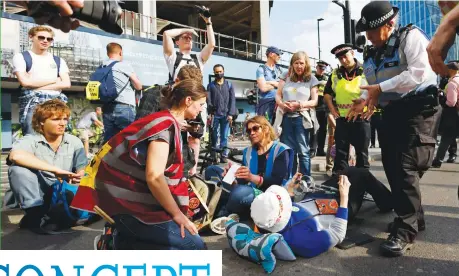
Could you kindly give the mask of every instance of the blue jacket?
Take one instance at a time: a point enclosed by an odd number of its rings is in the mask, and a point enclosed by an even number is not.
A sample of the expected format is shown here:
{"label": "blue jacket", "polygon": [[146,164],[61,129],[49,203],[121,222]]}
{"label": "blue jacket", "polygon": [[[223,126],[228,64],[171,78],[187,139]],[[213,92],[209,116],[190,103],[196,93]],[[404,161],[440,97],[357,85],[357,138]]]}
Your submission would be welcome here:
{"label": "blue jacket", "polygon": [[306,199],[297,203],[293,203],[293,208],[291,217],[286,227],[280,232],[292,250],[295,254],[304,257],[309,258],[317,256],[329,250],[341,242],[345,238],[347,226],[348,209],[339,207],[336,215],[318,215],[319,211],[313,199]]}
{"label": "blue jacket", "polygon": [[210,82],[207,88],[208,93],[207,102],[208,106],[208,110],[214,110],[214,115],[224,117],[229,116],[233,116],[237,115],[235,93],[232,85],[230,81],[224,80],[223,85],[220,85],[214,81]]}

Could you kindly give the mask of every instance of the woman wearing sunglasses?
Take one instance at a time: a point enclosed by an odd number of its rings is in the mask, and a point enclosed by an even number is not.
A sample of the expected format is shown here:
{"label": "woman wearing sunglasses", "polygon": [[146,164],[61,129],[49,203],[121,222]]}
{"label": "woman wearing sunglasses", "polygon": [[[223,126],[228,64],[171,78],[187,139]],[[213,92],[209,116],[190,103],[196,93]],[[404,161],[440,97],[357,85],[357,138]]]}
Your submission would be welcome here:
{"label": "woman wearing sunglasses", "polygon": [[[309,57],[305,52],[301,51],[294,54],[291,59],[288,72],[281,77],[276,97],[276,102],[279,108],[276,114],[276,121],[273,128],[278,129],[279,124],[282,129],[280,140],[293,149],[299,160],[299,172],[304,175],[310,175],[310,154],[309,143],[310,131],[316,132],[319,127],[314,108],[318,102],[318,88],[319,82],[312,72]],[[296,171],[297,166],[293,166],[294,170],[292,173]]]}
{"label": "woman wearing sunglasses", "polygon": [[[228,214],[236,214],[243,217],[249,217],[250,213],[250,206],[255,197],[260,194],[273,185],[283,185],[291,178],[291,174],[293,162],[293,150],[284,144],[275,140],[276,138],[273,128],[264,116],[257,116],[248,120],[246,124],[246,132],[252,145],[244,149],[243,154],[243,162],[242,166],[238,168],[235,174],[236,180],[232,183],[222,183],[225,193],[223,193],[216,211],[216,217],[218,218],[211,223],[211,230],[218,234],[225,234],[225,222],[230,218],[234,219],[238,216]],[[206,170],[205,175],[206,180],[221,180],[232,165],[228,163],[228,167],[224,169],[216,166],[211,166]]]}

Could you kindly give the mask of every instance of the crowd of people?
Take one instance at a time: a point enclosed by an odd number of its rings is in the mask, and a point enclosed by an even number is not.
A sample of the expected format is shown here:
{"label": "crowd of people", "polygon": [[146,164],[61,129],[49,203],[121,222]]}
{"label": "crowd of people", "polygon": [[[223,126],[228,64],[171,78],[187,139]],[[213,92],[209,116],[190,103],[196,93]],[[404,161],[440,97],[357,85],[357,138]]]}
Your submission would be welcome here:
{"label": "crowd of people", "polygon": [[[266,52],[266,63],[258,66],[256,77],[260,98],[256,108],[257,116],[245,119],[244,128],[251,145],[244,149],[242,164],[235,172],[235,180],[231,183],[222,182],[232,165],[207,167],[204,179],[220,179],[223,191],[211,227],[216,233],[224,234],[234,220],[253,221],[261,234],[280,233],[295,254],[306,257],[316,256],[339,244],[345,237],[348,221],[352,220],[359,210],[365,193],[370,193],[380,211],[387,212],[394,210],[397,215],[389,227],[389,236],[379,247],[384,256],[401,256],[413,245],[417,235],[425,226],[419,181],[431,166],[439,166],[448,148],[456,139],[459,61],[444,62],[444,54],[454,36],[455,26],[459,26],[459,7],[449,12],[430,43],[423,31],[412,25],[397,27],[398,8],[385,1],[372,1],[364,7],[356,27],[358,32],[364,32],[372,45],[365,48],[362,63],[355,58],[353,44],[340,44],[330,50],[341,63],[328,78],[323,74],[329,63],[318,61],[313,75],[311,61],[306,51],[299,51],[292,56],[288,70],[282,70],[277,64],[282,53],[277,47],[269,47]],[[114,221],[120,237],[142,241],[157,249],[207,249],[196,226],[187,215],[190,202],[187,178],[196,174],[201,138],[206,129],[206,118],[211,118],[212,146],[217,147],[219,132],[221,149],[227,146],[230,125],[236,113],[234,87],[224,76],[225,66],[217,63],[213,68],[215,79],[205,89],[202,83],[202,71],[211,58],[215,43],[211,18],[200,15],[207,25],[207,45],[197,54],[192,53],[194,29],[172,29],[164,32],[163,40],[164,58],[169,71],[169,83],[160,90],[160,108],[147,112],[136,118],[135,90],[143,87],[132,67],[123,61],[122,46],[116,43],[107,44],[107,60],[102,65],[112,67],[117,96],[115,100],[83,118],[79,125],[82,140],[87,141],[88,127],[92,123],[105,128],[105,143],[89,164],[87,144],[65,132],[70,114],[62,89],[70,87],[69,72],[64,60],[47,52],[54,35],[52,29],[42,26],[31,28],[32,50],[14,56],[14,69],[22,88],[20,99],[20,120],[25,137],[15,143],[8,157],[10,186],[15,199],[26,214],[20,226],[42,234],[54,229],[45,219],[49,206],[49,189],[58,177],[73,183],[85,182],[78,190],[71,207],[93,212],[95,204]],[[327,155],[327,173],[330,177],[323,185],[337,190],[332,197],[323,193],[298,192],[301,179],[311,175],[311,157]],[[376,145],[372,129],[377,130],[383,165],[390,191],[370,173],[368,150]],[[445,117],[449,110],[454,130],[444,131],[437,156],[433,158],[442,110]],[[440,105],[438,75],[448,77],[445,108]],[[248,237],[234,250],[241,256],[254,258],[240,247],[253,242]],[[355,151],[355,168],[348,165],[352,147]],[[227,163],[228,152],[222,150],[220,162]],[[329,138],[326,152],[325,143],[327,133]],[[101,112],[103,121],[96,118]]]}

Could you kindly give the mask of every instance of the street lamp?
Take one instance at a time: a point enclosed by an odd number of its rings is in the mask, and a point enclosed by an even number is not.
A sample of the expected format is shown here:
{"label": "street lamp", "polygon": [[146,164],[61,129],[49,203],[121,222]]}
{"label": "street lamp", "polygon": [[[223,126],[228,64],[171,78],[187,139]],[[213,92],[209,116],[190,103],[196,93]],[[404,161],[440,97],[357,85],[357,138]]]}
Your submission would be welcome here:
{"label": "street lamp", "polygon": [[317,25],[318,39],[318,43],[319,57],[319,61],[321,58],[321,54],[320,39],[320,27],[319,25],[320,21],[321,21],[325,20],[323,18],[319,18],[318,20],[317,18]]}

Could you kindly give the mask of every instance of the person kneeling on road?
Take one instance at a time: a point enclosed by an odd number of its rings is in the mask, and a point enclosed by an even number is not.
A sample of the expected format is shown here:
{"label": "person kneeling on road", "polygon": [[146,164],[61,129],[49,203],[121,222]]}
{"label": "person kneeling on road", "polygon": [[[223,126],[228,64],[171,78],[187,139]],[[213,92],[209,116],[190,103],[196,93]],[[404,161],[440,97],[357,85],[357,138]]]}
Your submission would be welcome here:
{"label": "person kneeling on road", "polygon": [[190,194],[185,173],[185,156],[179,129],[186,119],[194,119],[201,111],[206,101],[207,92],[200,81],[189,79],[178,82],[173,86],[165,87],[161,92],[162,96],[161,105],[166,109],[146,116],[136,121],[111,138],[102,148],[85,170],[85,176],[72,203],[72,208],[93,212],[98,207],[116,222],[109,226],[116,228],[118,236],[117,241],[132,247],[140,243],[150,249],[175,250],[199,250],[206,249],[206,245],[199,235],[196,227],[187,215],[189,208]]}
{"label": "person kneeling on road", "polygon": [[27,228],[35,232],[43,234],[48,230],[52,230],[44,219],[50,204],[50,193],[51,187],[56,181],[58,177],[65,179],[72,183],[79,183],[84,173],[84,168],[88,162],[82,142],[76,137],[65,132],[70,112],[69,107],[62,101],[56,99],[45,102],[37,106],[32,117],[32,125],[36,134],[28,134],[15,143],[7,159],[7,163],[10,167],[8,172],[11,190],[20,207],[26,212],[20,223],[20,228]]}
{"label": "person kneeling on road", "polygon": [[[236,178],[235,183],[222,183],[224,192],[217,207],[215,219],[211,225],[211,230],[218,234],[225,234],[225,222],[230,218],[235,218],[235,215],[229,216],[229,214],[234,213],[245,218],[249,216],[250,205],[255,197],[273,185],[281,185],[287,182],[290,178],[290,174],[293,162],[293,150],[284,144],[275,140],[274,130],[266,118],[262,116],[257,116],[247,121],[246,126],[251,145],[243,151],[243,166],[239,167],[235,174]],[[219,183],[231,165],[230,163],[226,169],[216,166],[209,166],[205,172],[205,180],[211,180],[215,178]]]}

